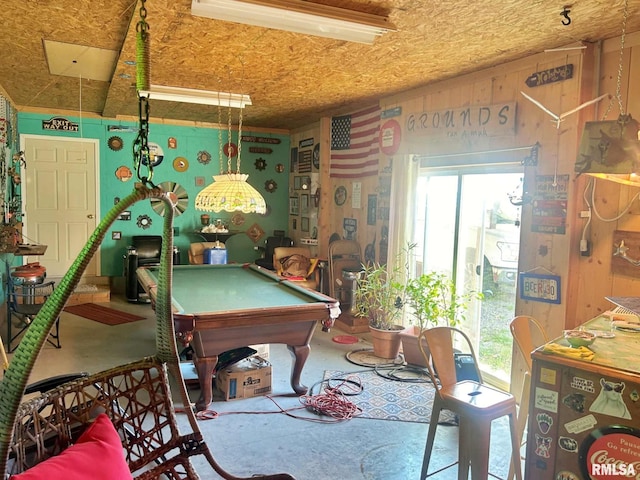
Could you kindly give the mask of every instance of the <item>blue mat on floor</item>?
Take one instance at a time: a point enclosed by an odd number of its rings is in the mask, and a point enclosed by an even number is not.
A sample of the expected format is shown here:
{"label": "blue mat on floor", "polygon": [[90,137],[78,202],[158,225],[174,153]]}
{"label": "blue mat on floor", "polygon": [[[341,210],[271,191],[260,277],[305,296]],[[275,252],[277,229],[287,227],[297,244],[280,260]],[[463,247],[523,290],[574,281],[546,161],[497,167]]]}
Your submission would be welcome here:
{"label": "blue mat on floor", "polygon": [[[363,413],[356,418],[363,418],[400,421],[423,423],[429,423],[435,394],[434,386],[429,382],[425,382],[427,376],[414,370],[406,370],[371,369],[364,371],[360,370],[354,373],[325,370],[323,380],[332,379],[328,384],[335,388],[342,378],[347,378],[362,385],[362,392],[356,395],[351,395],[347,398],[361,409]],[[441,412],[439,424],[458,425],[454,414],[445,410]],[[326,381],[323,386],[327,385]]]}

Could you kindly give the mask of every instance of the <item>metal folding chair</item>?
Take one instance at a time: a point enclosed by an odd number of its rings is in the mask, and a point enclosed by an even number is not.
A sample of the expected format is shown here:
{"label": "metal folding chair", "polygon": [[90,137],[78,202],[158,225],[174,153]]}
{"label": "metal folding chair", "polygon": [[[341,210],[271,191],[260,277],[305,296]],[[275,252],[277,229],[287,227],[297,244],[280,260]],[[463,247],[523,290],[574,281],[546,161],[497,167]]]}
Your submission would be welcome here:
{"label": "metal folding chair", "polygon": [[[6,285],[7,325],[7,350],[9,353],[13,352],[19,342],[18,341],[29,327],[47,300],[53,293],[55,285],[55,281],[50,281],[39,284],[27,283],[17,283],[10,274],[10,268],[7,266]],[[55,321],[53,326],[47,338],[47,342],[56,348],[61,348],[59,332],[59,326],[60,318],[58,317]]]}

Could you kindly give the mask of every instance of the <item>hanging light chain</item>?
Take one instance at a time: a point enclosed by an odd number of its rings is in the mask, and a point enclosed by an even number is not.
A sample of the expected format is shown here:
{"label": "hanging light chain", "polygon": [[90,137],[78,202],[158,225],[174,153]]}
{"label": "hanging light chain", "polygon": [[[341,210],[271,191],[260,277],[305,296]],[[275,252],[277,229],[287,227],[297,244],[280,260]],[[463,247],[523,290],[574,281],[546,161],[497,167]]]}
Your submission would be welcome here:
{"label": "hanging light chain", "polygon": [[222,112],[220,98],[220,80],[218,83],[218,90],[217,97],[218,103],[217,107],[218,123],[218,146],[219,168],[219,174],[223,174],[223,162],[222,158],[223,154],[222,133]]}
{"label": "hanging light chain", "polygon": [[241,167],[240,169],[241,159],[241,149],[242,141],[241,143],[242,134],[243,112],[242,105],[239,110],[238,136],[237,157],[236,165],[237,173],[241,173]]}
{"label": "hanging light chain", "polygon": [[628,0],[624,0],[624,4],[623,17],[621,39],[621,43],[619,59],[619,65],[617,77],[616,96],[619,105],[620,115],[623,116],[624,114],[624,107],[622,103],[621,88],[624,50],[626,35],[626,29],[628,17]]}
{"label": "hanging light chain", "polygon": [[232,110],[231,105],[229,99],[229,104],[227,117],[228,131],[227,166],[227,173],[231,173],[231,166],[232,162],[231,160],[233,155],[232,142]]}
{"label": "hanging light chain", "polygon": [[[149,106],[148,97],[142,95],[138,95],[138,102],[139,124],[138,134],[133,144],[134,166],[138,180],[144,184],[154,187],[151,181],[153,176],[153,167],[150,155],[148,142],[149,122]],[[141,6],[139,11],[140,19],[136,27],[137,31],[136,55],[137,65],[137,87],[138,91],[148,89],[149,77],[149,72],[148,68],[149,62],[149,36],[148,34],[149,26],[146,21],[147,11],[145,5],[146,0],[141,0]],[[142,173],[144,168],[146,168],[146,174]]]}
{"label": "hanging light chain", "polygon": [[145,36],[147,32],[149,28],[148,22],[147,24],[146,20],[147,14],[146,5],[145,7],[146,0],[141,0],[141,5],[139,11],[140,20],[138,23],[136,29],[141,32]]}
{"label": "hanging light chain", "polygon": [[[133,146],[134,152],[134,164],[138,180],[144,184],[154,187],[155,186],[152,182],[153,174],[153,166],[148,143],[149,121],[149,105],[148,98],[144,96],[139,96],[139,130]],[[142,173],[146,167],[146,175]]]}
{"label": "hanging light chain", "polygon": [[241,167],[240,169],[241,161],[242,131],[243,115],[244,105],[242,97],[244,95],[243,91],[244,76],[245,72],[244,67],[244,61],[240,57],[241,68],[240,87],[240,91],[241,99],[239,111],[238,137],[238,150],[236,163],[237,173],[241,174]]}
{"label": "hanging light chain", "polygon": [[[626,29],[628,17],[628,0],[624,0],[623,16],[621,37],[618,70],[617,75],[616,92],[615,97],[618,102],[620,116],[624,116],[625,112],[622,100],[621,89],[623,68],[624,50],[626,35]],[[602,119],[605,119],[612,108],[613,102],[613,97],[612,97],[605,113]]]}

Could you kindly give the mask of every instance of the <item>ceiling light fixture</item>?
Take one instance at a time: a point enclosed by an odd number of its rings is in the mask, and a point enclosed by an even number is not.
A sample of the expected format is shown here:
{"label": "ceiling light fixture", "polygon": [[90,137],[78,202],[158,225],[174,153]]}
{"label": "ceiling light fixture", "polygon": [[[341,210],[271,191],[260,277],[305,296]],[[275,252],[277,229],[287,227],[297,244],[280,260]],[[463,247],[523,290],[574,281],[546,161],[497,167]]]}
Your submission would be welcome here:
{"label": "ceiling light fixture", "polygon": [[249,95],[203,90],[155,85],[151,84],[148,90],[141,90],[138,95],[143,95],[152,100],[159,100],[177,102],[192,103],[206,105],[223,105],[232,108],[243,108],[252,103]]}
{"label": "ceiling light fixture", "polygon": [[192,0],[192,15],[239,23],[360,43],[372,44],[376,37],[397,29],[389,22],[388,17],[365,13],[327,5],[318,4],[302,0]]}

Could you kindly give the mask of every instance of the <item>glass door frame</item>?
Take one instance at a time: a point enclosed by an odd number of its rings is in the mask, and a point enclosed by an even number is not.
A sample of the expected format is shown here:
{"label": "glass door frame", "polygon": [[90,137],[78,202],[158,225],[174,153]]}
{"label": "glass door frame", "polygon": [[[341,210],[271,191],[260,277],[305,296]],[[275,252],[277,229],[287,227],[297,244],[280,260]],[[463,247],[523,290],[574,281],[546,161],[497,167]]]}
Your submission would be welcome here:
{"label": "glass door frame", "polygon": [[[521,162],[506,162],[492,165],[483,164],[469,165],[453,167],[449,166],[445,167],[421,166],[418,172],[418,179],[428,176],[448,176],[456,180],[455,195],[455,220],[453,234],[453,244],[451,250],[444,253],[450,256],[451,261],[449,269],[453,281],[458,285],[460,281],[465,281],[459,277],[469,277],[463,272],[459,272],[460,264],[460,257],[464,252],[460,249],[465,247],[460,245],[461,239],[461,218],[464,189],[463,181],[465,176],[472,175],[497,174],[515,174],[524,176],[524,167]],[[416,195],[416,203],[422,198],[426,200],[423,206],[425,210],[423,218],[422,232],[415,231],[415,235],[422,235],[423,251],[421,255],[424,269],[427,252],[428,219],[426,212],[428,199]],[[489,382],[505,389],[509,388],[509,376],[500,378],[483,369],[483,374]],[[470,303],[467,319],[475,318],[474,322],[481,322],[481,311],[482,305],[480,301]],[[474,284],[483,290],[484,270],[484,262],[478,263],[477,257],[473,269],[477,274]],[[481,249],[485,238],[486,222],[483,216],[482,222]],[[479,355],[478,349],[479,335],[473,334],[476,351]],[[513,314],[515,314],[515,297],[513,303]],[[453,202],[453,195],[446,200]],[[516,183],[508,188],[516,189]],[[484,252],[478,252],[477,255],[484,256]],[[467,258],[463,267],[467,268]],[[487,274],[493,276],[493,270]],[[510,319],[505,318],[505,324]]]}

